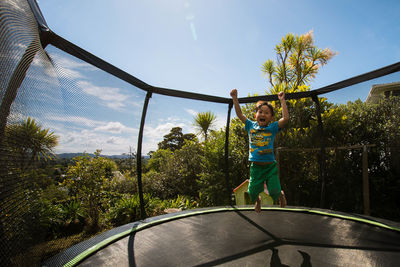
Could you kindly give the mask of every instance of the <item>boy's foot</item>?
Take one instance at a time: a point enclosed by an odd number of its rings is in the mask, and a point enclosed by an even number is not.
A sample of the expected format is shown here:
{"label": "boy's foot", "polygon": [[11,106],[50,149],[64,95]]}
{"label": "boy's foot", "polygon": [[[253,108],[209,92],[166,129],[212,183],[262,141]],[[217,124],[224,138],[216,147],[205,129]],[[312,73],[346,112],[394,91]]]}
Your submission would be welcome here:
{"label": "boy's foot", "polygon": [[262,212],[261,211],[261,199],[259,195],[258,197],[255,204],[255,211],[258,213]]}
{"label": "boy's foot", "polygon": [[281,194],[279,198],[279,203],[281,208],[284,208],[287,204],[287,203],[284,192],[282,191],[281,190]]}

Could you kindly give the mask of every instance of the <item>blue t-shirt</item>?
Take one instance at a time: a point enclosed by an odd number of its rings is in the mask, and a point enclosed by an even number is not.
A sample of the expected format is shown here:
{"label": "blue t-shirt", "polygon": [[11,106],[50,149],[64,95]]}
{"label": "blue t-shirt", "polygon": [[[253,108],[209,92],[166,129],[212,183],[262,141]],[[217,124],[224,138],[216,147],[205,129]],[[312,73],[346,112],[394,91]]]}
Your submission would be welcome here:
{"label": "blue t-shirt", "polygon": [[279,129],[277,121],[271,123],[267,126],[259,126],[258,123],[247,119],[245,123],[245,128],[249,134],[249,161],[262,162],[271,162],[275,161],[273,150],[273,146],[275,137]]}

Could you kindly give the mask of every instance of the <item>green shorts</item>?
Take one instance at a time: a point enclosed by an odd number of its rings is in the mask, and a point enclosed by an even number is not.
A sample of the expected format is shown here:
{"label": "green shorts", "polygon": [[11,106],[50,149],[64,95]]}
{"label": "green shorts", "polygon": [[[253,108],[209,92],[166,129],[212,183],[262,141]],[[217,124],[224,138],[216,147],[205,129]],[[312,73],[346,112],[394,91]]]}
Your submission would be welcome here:
{"label": "green shorts", "polygon": [[269,194],[275,202],[278,199],[281,193],[281,187],[279,178],[278,174],[278,170],[276,161],[272,163],[267,165],[257,165],[252,162],[250,168],[250,179],[249,183],[248,190],[249,195],[252,202],[256,201],[260,193],[264,191],[264,182],[266,182],[267,187]]}

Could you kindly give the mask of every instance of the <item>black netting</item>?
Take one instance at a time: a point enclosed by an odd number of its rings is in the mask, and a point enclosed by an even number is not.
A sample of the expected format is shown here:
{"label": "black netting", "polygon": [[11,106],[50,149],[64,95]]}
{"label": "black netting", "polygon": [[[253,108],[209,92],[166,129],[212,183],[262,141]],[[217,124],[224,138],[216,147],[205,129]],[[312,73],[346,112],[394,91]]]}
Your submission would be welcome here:
{"label": "black netting", "polygon": [[[44,51],[41,45],[37,24],[26,1],[7,1],[1,3],[1,76],[1,120],[2,124],[1,149],[1,245],[1,254],[2,266],[24,266],[35,265],[51,255],[42,254],[42,244],[60,236],[56,229],[63,226],[61,205],[65,205],[61,197],[64,193],[60,186],[65,174],[65,166],[72,161],[72,157],[85,153],[92,155],[100,148],[103,155],[127,158],[121,154],[136,150],[138,129],[145,92],[134,87],[50,45]],[[46,142],[43,147],[38,144],[41,140]],[[59,251],[56,244],[52,250]],[[47,140],[40,139],[47,136]],[[98,114],[103,114],[99,119]]]}
{"label": "black netting", "polygon": [[[1,172],[0,191],[1,212],[0,219],[0,248],[1,266],[7,266],[13,264],[17,265],[19,260],[13,261],[32,244],[32,238],[26,226],[31,222],[27,215],[29,208],[28,204],[32,199],[33,195],[30,191],[32,187],[28,178],[23,174],[18,166],[24,163],[16,161],[15,147],[20,143],[24,142],[23,136],[8,137],[7,131],[11,125],[18,121],[29,113],[28,106],[29,98],[22,98],[27,95],[26,91],[27,87],[20,86],[28,75],[27,70],[33,62],[44,56],[44,52],[41,46],[36,22],[26,1],[1,1],[0,6],[1,27],[0,36],[1,99],[0,145],[1,153],[0,168]],[[5,145],[7,139],[9,145]],[[19,86],[21,90],[17,92]]]}

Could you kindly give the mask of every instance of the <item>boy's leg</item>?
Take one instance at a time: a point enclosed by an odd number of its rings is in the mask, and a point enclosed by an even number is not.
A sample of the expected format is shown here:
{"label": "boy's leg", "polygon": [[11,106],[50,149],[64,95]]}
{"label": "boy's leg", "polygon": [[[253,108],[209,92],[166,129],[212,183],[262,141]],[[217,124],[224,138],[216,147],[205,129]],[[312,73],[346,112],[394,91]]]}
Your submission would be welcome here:
{"label": "boy's leg", "polygon": [[260,193],[264,191],[264,186],[265,168],[263,168],[263,166],[256,165],[252,163],[250,167],[250,180],[248,188],[248,192],[250,197],[250,201],[255,202],[255,211],[260,213],[261,209],[261,199],[259,195]]}
{"label": "boy's leg", "polygon": [[284,192],[285,191],[281,190],[281,193],[279,197],[279,203],[281,208],[284,208],[287,204],[287,203]]}
{"label": "boy's leg", "polygon": [[255,211],[258,213],[262,212],[261,211],[261,198],[259,195],[258,197],[255,204]]}
{"label": "boy's leg", "polygon": [[282,192],[278,174],[278,170],[276,162],[268,166],[267,181],[267,187],[270,195],[274,201],[275,204],[277,202],[282,203],[281,205],[286,205],[286,200],[283,191]]}

